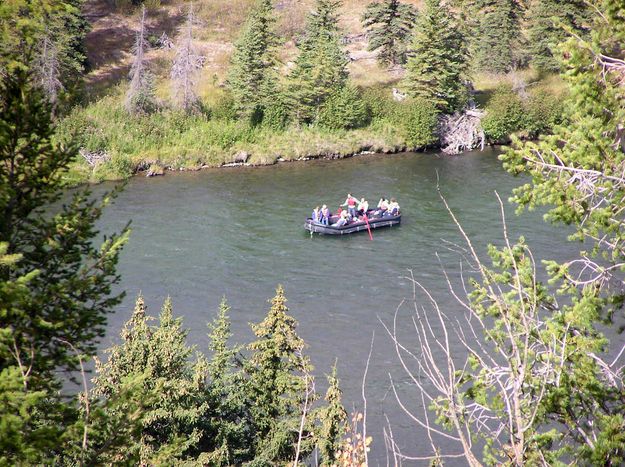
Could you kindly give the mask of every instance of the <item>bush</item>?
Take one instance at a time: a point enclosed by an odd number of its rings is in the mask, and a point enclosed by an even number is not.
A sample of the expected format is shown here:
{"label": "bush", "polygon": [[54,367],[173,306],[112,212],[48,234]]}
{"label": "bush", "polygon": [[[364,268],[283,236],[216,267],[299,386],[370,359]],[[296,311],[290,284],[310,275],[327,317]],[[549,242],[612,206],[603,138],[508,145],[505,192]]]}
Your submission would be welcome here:
{"label": "bush", "polygon": [[482,121],[482,127],[488,139],[494,142],[505,142],[509,140],[511,134],[523,129],[526,123],[525,112],[521,98],[514,92],[510,86],[500,86],[495,91],[493,96],[486,105],[486,114]]}
{"label": "bush", "polygon": [[399,111],[401,103],[393,99],[392,92],[389,88],[380,87],[368,88],[363,92],[362,97],[367,107],[372,120],[380,120],[392,118],[395,113]]}
{"label": "bush", "polygon": [[436,131],[438,122],[438,112],[435,106],[431,103],[423,99],[417,98],[403,101],[396,109],[392,118],[396,124],[402,128],[407,146],[414,149],[427,147],[433,144],[437,141]]}
{"label": "bush", "polygon": [[264,109],[263,119],[262,123],[264,127],[272,130],[279,131],[283,130],[288,126],[290,119],[290,110],[288,105],[282,96],[276,96],[275,100]]}
{"label": "bush", "polygon": [[358,90],[350,85],[346,85],[333,93],[326,101],[318,115],[316,122],[318,125],[331,130],[352,129],[366,125],[369,119],[369,112]]}
{"label": "bush", "polygon": [[550,133],[554,126],[561,122],[563,111],[562,100],[550,93],[544,90],[540,90],[531,94],[528,100],[525,104],[525,128],[530,138],[536,138],[541,134]]}
{"label": "bush", "polygon": [[218,120],[235,120],[237,115],[235,107],[235,102],[233,96],[228,92],[224,92],[217,97],[215,103],[210,110],[211,118]]}

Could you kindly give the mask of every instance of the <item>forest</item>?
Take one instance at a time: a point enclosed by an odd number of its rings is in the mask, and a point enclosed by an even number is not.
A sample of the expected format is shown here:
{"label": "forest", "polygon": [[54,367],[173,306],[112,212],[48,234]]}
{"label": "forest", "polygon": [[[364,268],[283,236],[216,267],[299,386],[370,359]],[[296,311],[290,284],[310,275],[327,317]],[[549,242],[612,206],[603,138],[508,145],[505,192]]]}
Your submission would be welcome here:
{"label": "forest", "polygon": [[[370,3],[351,0],[193,2],[157,0],[5,0],[0,6],[0,465],[368,465],[371,444],[385,445],[393,465],[463,463],[471,465],[621,465],[625,460],[625,350],[623,343],[625,284],[625,118],[625,7],[620,0],[378,0]],[[465,243],[463,251],[473,274],[460,294],[449,286],[467,322],[452,321],[431,295],[415,309],[415,341],[407,344],[390,323],[381,326],[396,348],[399,361],[414,360],[417,370],[406,372],[424,411],[414,421],[429,434],[432,451],[411,458],[392,440],[368,436],[366,407],[345,410],[337,365],[316,372],[280,284],[262,319],[250,324],[253,340],[243,345],[234,344],[229,304],[225,297],[208,324],[208,348],[196,348],[168,298],[157,317],[149,316],[141,294],[115,345],[98,353],[109,318],[125,297],[118,265],[131,234],[131,226],[101,235],[97,223],[123,191],[123,183],[96,197],[89,182],[126,179],[137,173],[161,175],[167,170],[189,170],[235,164],[264,165],[289,160],[440,149],[452,157],[485,144],[506,144],[500,159],[506,172],[522,178],[520,186],[498,198],[505,226],[504,197],[520,211],[542,209],[545,221],[567,229],[575,255],[563,260],[535,257],[528,242],[505,235],[505,243],[480,254],[441,193],[441,201]],[[449,342],[452,333],[465,349],[455,355]],[[459,452],[449,458],[449,443]]]}

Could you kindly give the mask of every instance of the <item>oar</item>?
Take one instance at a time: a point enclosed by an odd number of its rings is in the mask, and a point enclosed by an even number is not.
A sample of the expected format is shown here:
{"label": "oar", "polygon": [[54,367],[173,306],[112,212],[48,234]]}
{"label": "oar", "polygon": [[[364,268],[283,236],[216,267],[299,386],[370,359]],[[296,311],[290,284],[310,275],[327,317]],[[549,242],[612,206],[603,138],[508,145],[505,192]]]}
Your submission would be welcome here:
{"label": "oar", "polygon": [[363,216],[366,223],[370,239],[372,241],[373,239],[372,235],[368,218],[366,213],[364,213]]}

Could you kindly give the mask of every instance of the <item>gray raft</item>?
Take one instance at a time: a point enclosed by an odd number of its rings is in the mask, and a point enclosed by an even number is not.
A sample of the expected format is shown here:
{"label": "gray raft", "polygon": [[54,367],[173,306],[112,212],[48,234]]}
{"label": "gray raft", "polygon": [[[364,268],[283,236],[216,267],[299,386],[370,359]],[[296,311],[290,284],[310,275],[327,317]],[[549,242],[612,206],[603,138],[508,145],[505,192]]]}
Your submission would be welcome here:
{"label": "gray raft", "polygon": [[[311,218],[307,218],[305,223],[304,228],[312,233],[316,233],[328,235],[341,235],[350,234],[362,231],[367,231],[367,225],[365,221],[359,221],[348,224],[341,227],[334,227],[330,225],[325,225],[313,222]],[[384,227],[390,227],[398,225],[401,223],[401,214],[393,216],[389,215],[381,217],[368,217],[370,229],[374,229]],[[330,220],[331,223],[335,222],[339,219],[337,216],[333,216]]]}

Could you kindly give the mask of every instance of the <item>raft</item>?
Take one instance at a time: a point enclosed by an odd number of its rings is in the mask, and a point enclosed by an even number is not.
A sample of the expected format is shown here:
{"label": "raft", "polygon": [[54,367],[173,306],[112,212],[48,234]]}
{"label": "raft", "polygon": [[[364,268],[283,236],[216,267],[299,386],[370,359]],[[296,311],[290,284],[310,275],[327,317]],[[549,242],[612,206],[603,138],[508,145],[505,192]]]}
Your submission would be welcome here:
{"label": "raft", "polygon": [[[355,233],[363,231],[367,231],[367,223],[364,221],[358,221],[339,227],[334,227],[330,225],[324,225],[319,223],[313,222],[312,218],[307,218],[305,223],[304,228],[312,233],[317,233],[327,235],[342,235]],[[401,224],[401,214],[395,215],[389,215],[381,217],[372,217],[372,209],[367,214],[370,228],[372,229],[395,226]],[[338,221],[338,216],[335,215],[330,218],[330,224],[334,223]]]}

